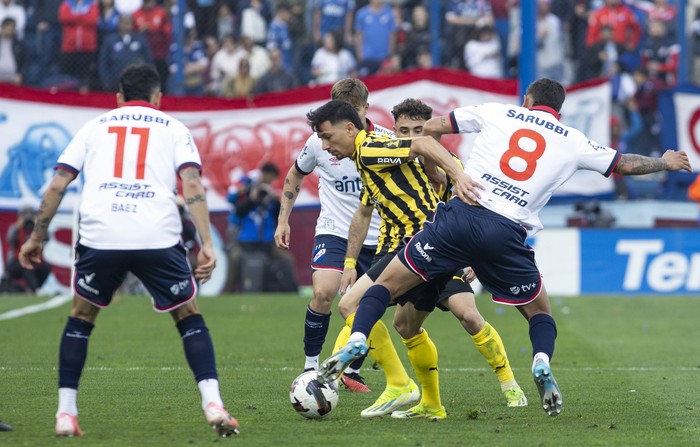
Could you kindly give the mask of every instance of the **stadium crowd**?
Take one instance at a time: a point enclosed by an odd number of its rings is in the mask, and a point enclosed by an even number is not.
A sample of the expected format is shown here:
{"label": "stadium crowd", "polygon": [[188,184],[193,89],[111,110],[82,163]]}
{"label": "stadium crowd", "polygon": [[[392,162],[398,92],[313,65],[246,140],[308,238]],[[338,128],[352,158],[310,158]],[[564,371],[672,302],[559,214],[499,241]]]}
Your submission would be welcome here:
{"label": "stadium crowd", "polygon": [[[398,72],[405,69],[437,66],[464,69],[481,78],[514,78],[517,74],[517,57],[520,51],[520,0],[440,0],[440,58],[433,61],[431,20],[432,0],[187,0],[183,48],[174,44],[172,19],[178,0],[0,0],[0,81],[54,89],[90,91],[114,91],[120,70],[132,63],[151,62],[158,68],[165,93],[234,98],[289,89],[305,85],[330,84],[342,78]],[[643,155],[659,155],[661,118],[657,106],[657,92],[678,82],[680,39],[689,39],[691,74],[689,79],[700,85],[700,0],[537,0],[537,77],[548,77],[569,85],[602,76],[613,80],[613,145],[623,151],[632,146]],[[684,8],[689,21],[687,36],[678,36],[678,7]],[[174,74],[181,63],[184,78],[177,86]]]}

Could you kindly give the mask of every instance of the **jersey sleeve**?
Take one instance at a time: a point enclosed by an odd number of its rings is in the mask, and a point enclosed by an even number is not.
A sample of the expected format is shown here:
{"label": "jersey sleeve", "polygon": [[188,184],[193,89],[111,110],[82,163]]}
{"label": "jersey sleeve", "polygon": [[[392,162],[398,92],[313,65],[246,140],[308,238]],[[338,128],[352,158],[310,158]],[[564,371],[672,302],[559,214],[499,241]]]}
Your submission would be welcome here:
{"label": "jersey sleeve", "polygon": [[369,192],[365,186],[363,184],[360,195],[360,203],[365,206],[374,206],[371,196]]}
{"label": "jersey sleeve", "polygon": [[478,105],[474,106],[467,106],[454,109],[449,115],[453,133],[469,133],[480,132],[483,126],[483,117],[485,105]]}
{"label": "jersey sleeve", "polygon": [[579,161],[579,168],[598,172],[607,177],[611,175],[621,156],[621,153],[612,148],[599,144],[594,141],[584,138],[579,147],[580,156]]}
{"label": "jersey sleeve", "polygon": [[56,164],[56,169],[61,169],[71,173],[77,176],[83,168],[83,166],[87,152],[87,137],[94,127],[94,123],[88,123],[77,132],[59,157]]}
{"label": "jersey sleeve", "polygon": [[404,164],[416,158],[411,156],[411,148],[412,140],[407,138],[393,138],[389,139],[376,141],[366,141],[358,150],[358,157],[361,164],[366,167],[372,170],[380,169],[389,166],[394,166]]}
{"label": "jersey sleeve", "polygon": [[319,146],[320,141],[316,135],[311,135],[307,140],[303,148],[297,157],[295,164],[298,171],[304,175],[310,174],[318,164],[318,159],[317,155],[320,148]]}
{"label": "jersey sleeve", "polygon": [[189,130],[184,125],[180,125],[176,131],[174,144],[175,150],[175,155],[176,171],[179,172],[183,169],[189,167],[195,167],[201,170],[201,158],[197,147]]}

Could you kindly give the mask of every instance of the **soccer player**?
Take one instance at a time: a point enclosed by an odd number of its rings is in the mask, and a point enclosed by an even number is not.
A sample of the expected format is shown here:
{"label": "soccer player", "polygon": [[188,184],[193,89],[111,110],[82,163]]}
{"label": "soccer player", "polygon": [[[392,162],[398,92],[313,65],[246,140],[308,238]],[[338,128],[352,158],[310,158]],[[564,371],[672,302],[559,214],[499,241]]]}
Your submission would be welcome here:
{"label": "soccer player", "polygon": [[[274,237],[278,247],[288,249],[291,238],[289,218],[305,177],[316,169],[319,175],[319,194],[321,209],[317,222],[311,261],[313,290],[311,301],[306,310],[304,345],[306,358],[304,370],[317,370],[319,357],[329,326],[332,303],[338,292],[343,271],[349,226],[353,213],[358,207],[362,183],[352,160],[335,158],[322,150],[321,141],[314,132],[307,140],[302,150],[288,172],[284,182],[277,228]],[[391,134],[390,130],[374,124],[366,116],[368,108],[368,90],[364,83],[358,79],[347,78],[339,81],[331,88],[331,99],[346,101],[354,107],[364,124],[363,129],[384,134]],[[356,257],[358,270],[364,273],[369,267],[376,250],[380,220],[379,216],[374,212],[367,232]],[[351,390],[357,392],[370,392],[359,372],[361,361],[347,369],[341,377],[342,383]],[[345,329],[348,338],[349,328]]]}
{"label": "soccer player", "polygon": [[[385,163],[376,163],[372,157],[381,154],[390,157],[404,155],[393,149],[371,149],[358,148],[353,155],[364,178],[371,183],[372,196],[364,195],[364,200],[355,213],[348,238],[348,259],[355,259],[362,235],[364,235],[375,203],[384,219],[377,258],[381,258],[388,254],[384,266],[403,244],[404,239],[413,235],[421,228],[423,221],[406,212],[396,213],[393,209],[404,208],[419,189],[428,186],[425,178],[412,172],[407,177],[410,185],[419,184],[419,188],[412,186],[406,188],[398,181],[394,181],[398,174],[386,169]],[[460,276],[449,280],[447,287],[441,291],[444,301],[438,306],[443,310],[450,310],[458,319],[496,374],[508,406],[527,406],[527,399],[517,383],[507,358],[506,350],[496,329],[487,323],[476,308],[473,291]],[[422,136],[425,122],[432,117],[432,109],[417,99],[407,99],[393,108],[392,113],[395,123],[394,130],[397,137],[406,138]],[[408,377],[401,376],[384,367],[387,378],[387,388],[374,404],[360,413],[365,417],[383,416],[391,413],[412,400],[405,397]],[[352,289],[341,298],[338,308],[350,327],[362,295],[382,271],[378,267],[371,269],[359,284],[354,284],[358,274],[354,269],[346,268],[341,283],[341,292],[345,291],[348,285],[353,285]],[[408,346],[415,346],[410,340],[425,330],[405,319],[407,312],[396,312],[394,325]],[[439,200],[447,201],[450,193],[448,185],[441,185],[442,193],[435,193]],[[435,207],[427,207],[425,214],[428,218],[432,216]],[[439,402],[439,398],[431,399],[424,393],[424,400],[434,403]],[[341,348],[348,339],[336,341],[336,348]],[[437,394],[437,387],[427,389]],[[438,373],[429,373],[430,378]],[[428,409],[439,407],[428,405]]]}
{"label": "soccer player", "polygon": [[[537,215],[556,189],[579,169],[593,170],[607,176],[614,172],[623,175],[636,175],[662,171],[692,170],[685,152],[669,150],[659,157],[624,154],[590,140],[581,132],[559,122],[559,112],[565,98],[565,89],[556,81],[544,78],[533,82],[527,89],[522,107],[492,103],[457,108],[448,115],[431,119],[426,123],[425,132],[436,137],[449,133],[477,133],[472,151],[465,164],[467,179],[462,184],[467,190],[454,189],[459,196],[439,206],[435,215],[390,263],[375,283],[363,296],[356,314],[350,339],[345,347],[322,363],[319,374],[326,377],[334,375],[349,361],[367,352],[366,338],[375,321],[383,315],[388,304],[415,285],[465,265],[472,266],[477,276],[496,302],[515,305],[528,322],[533,354],[532,372],[545,412],[552,417],[558,415],[562,408],[562,395],[550,368],[557,332],[546,291],[531,248],[526,243],[526,238],[543,228]],[[326,122],[321,127],[324,136],[334,137],[333,126]]]}
{"label": "soccer player", "polygon": [[[77,389],[87,355],[88,341],[100,309],[108,306],[114,293],[129,271],[137,276],[152,296],[155,310],[171,314],[181,335],[186,358],[198,384],[206,420],[223,438],[239,432],[238,422],[225,410],[220,394],[213,344],[207,327],[195,301],[197,289],[195,278],[205,282],[209,280],[216,265],[205,193],[200,177],[200,156],[188,129],[180,122],[158,110],[161,101],[160,80],[154,66],[145,64],[127,67],[120,76],[117,108],[90,121],[81,128],[58,159],[55,174],[43,198],[31,238],[21,247],[20,260],[24,267],[31,268],[40,261],[46,233],[69,184],[83,171],[84,179],[73,285],[75,294],[71,311],[61,339],[59,351],[59,394],[55,431],[58,436],[82,436],[78,423]],[[187,252],[180,240],[182,228],[175,195],[178,176],[182,181],[183,194],[201,240],[194,277],[187,259]]]}
{"label": "soccer player", "polygon": [[[421,137],[414,139],[397,139],[366,132],[359,126],[360,120],[353,108],[339,101],[332,101],[307,115],[310,124],[322,140],[324,149],[338,158],[350,157],[354,160],[364,185],[362,201],[366,205],[373,201],[383,219],[379,247],[386,247],[388,253],[374,264],[367,276],[376,277],[372,272],[380,272],[393,256],[403,237],[413,235],[434,211],[439,199],[417,157],[422,156],[441,168],[455,183],[455,190],[464,191],[468,185],[461,182],[468,179],[451,154],[430,137]],[[427,332],[420,325],[439,302],[459,293],[473,293],[466,281],[449,284],[453,276],[452,272],[405,294],[398,299],[395,319],[396,325],[409,351],[409,358],[423,387],[421,402],[417,407],[424,411],[408,411],[394,417],[406,418],[423,417],[431,419],[444,419],[446,414],[440,400],[437,367],[437,351]],[[370,346],[374,349],[373,356],[385,369],[388,387],[379,400],[386,400],[361,412],[362,417],[372,417],[386,414],[385,408],[394,408],[415,402],[420,396],[416,385],[408,376],[398,360],[387,367],[376,355],[374,337],[370,334]],[[327,374],[328,367],[324,362],[319,369],[319,379],[325,382],[336,379],[339,374]]]}

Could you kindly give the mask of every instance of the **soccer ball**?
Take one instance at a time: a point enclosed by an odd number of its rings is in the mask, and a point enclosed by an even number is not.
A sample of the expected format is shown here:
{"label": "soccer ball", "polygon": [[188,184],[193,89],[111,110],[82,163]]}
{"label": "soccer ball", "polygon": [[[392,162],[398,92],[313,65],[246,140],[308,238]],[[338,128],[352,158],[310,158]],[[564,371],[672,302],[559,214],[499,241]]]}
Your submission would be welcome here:
{"label": "soccer ball", "polygon": [[321,383],[317,379],[317,371],[307,371],[295,378],[291,385],[290,392],[290,400],[293,407],[299,414],[307,418],[314,419],[319,419],[326,416],[337,406],[339,394],[337,385],[334,381],[326,384]]}

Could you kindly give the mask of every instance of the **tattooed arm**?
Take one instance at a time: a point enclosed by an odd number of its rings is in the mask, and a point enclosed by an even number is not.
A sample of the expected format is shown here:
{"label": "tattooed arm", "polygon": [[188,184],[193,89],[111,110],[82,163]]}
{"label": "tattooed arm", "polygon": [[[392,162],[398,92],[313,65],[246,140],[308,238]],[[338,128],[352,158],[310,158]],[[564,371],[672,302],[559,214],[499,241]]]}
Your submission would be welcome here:
{"label": "tattooed arm", "polygon": [[663,171],[677,171],[681,170],[692,171],[687,155],[684,151],[679,151],[667,150],[662,157],[649,157],[633,154],[622,154],[619,160],[613,171],[614,172],[621,175],[639,175]]}
{"label": "tattooed arm", "polygon": [[277,227],[275,231],[274,237],[277,247],[282,248],[289,249],[291,230],[288,220],[295,202],[299,194],[304,176],[293,164],[289,170],[284,182],[281,199],[280,209]]}
{"label": "tattooed arm", "polygon": [[33,269],[33,264],[40,264],[42,259],[43,244],[46,238],[49,225],[55,215],[58,208],[64,196],[68,185],[75,179],[75,175],[62,169],[57,169],[55,174],[42,200],[33,231],[30,237],[20,249],[19,259],[20,263],[24,268]]}
{"label": "tattooed arm", "polygon": [[450,118],[446,115],[441,116],[432,118],[426,122],[424,126],[423,133],[425,135],[434,137],[435,139],[439,141],[441,136],[446,134],[450,134],[454,133]]}
{"label": "tattooed arm", "polygon": [[195,270],[195,277],[204,283],[209,280],[216,265],[216,259],[214,253],[210,226],[210,222],[208,206],[206,200],[206,194],[202,184],[199,169],[195,167],[188,167],[180,171],[180,177],[182,181],[183,193],[190,215],[200,237],[201,243],[201,248],[197,256],[197,266]]}

